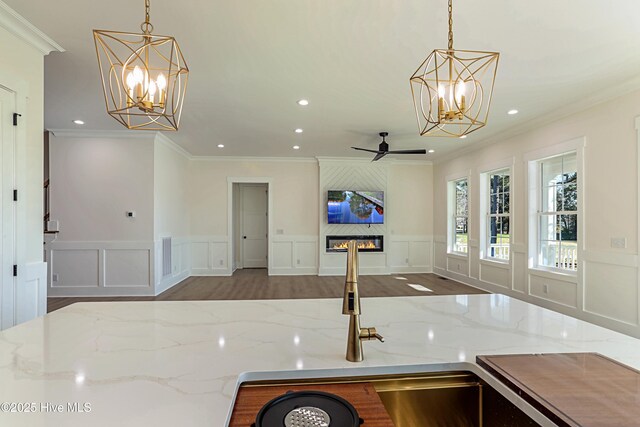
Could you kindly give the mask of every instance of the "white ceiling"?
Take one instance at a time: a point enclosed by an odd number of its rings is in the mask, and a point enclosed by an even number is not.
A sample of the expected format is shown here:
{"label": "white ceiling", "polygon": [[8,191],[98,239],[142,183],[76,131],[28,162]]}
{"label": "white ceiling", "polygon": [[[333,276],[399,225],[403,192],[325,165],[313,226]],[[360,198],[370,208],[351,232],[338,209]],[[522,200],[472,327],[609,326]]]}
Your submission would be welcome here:
{"label": "white ceiling", "polygon": [[[151,0],[151,19],[156,33],[176,36],[191,71],[180,131],[167,135],[195,155],[266,156],[369,156],[348,148],[353,145],[376,149],[379,131],[390,131],[390,149],[433,148],[437,153],[403,158],[436,159],[502,133],[512,133],[566,105],[607,98],[640,73],[640,2],[636,0],[540,0],[536,1],[458,0],[454,3],[455,48],[501,52],[489,124],[465,140],[418,137],[408,78],[432,49],[446,47],[446,0]],[[78,117],[86,122],[84,129],[98,130],[121,129],[120,125],[106,114],[91,29],[137,31],[143,18],[143,0],[3,0],[67,50],[49,55],[45,60],[45,128],[64,129],[78,127],[71,122]],[[302,108],[295,103],[300,98],[308,98],[311,105]],[[521,111],[516,117],[505,114],[512,107]],[[304,128],[304,134],[294,134],[294,128]]]}

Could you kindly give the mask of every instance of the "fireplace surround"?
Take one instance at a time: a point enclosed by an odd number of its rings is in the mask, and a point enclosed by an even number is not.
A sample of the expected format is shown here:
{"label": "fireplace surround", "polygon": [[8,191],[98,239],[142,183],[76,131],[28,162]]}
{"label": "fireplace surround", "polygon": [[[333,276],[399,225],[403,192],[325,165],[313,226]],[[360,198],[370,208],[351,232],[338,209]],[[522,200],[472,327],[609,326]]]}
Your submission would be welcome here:
{"label": "fireplace surround", "polygon": [[358,243],[358,252],[383,252],[384,249],[383,244],[383,235],[351,235],[347,236],[341,235],[326,235],[326,252],[346,252],[347,248],[347,243],[351,240],[356,240]]}

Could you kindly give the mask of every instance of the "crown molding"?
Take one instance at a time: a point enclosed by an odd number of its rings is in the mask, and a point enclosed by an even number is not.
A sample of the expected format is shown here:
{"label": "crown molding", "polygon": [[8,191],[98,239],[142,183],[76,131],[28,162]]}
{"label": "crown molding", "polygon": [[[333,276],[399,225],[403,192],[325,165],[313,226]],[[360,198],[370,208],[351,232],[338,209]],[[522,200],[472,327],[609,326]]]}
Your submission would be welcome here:
{"label": "crown molding", "polygon": [[95,130],[73,129],[46,129],[56,137],[71,138],[100,139],[118,139],[141,140],[154,140],[158,132],[123,130]]}
{"label": "crown molding", "polygon": [[[371,159],[358,157],[321,157],[315,157],[319,163],[360,163],[369,164],[373,163]],[[374,166],[399,165],[433,165],[433,162],[429,160],[403,160],[396,158],[389,158],[379,163],[374,164]]]}
{"label": "crown molding", "polygon": [[[464,155],[478,151],[488,146],[532,131],[538,128],[543,127],[611,101],[615,99],[640,89],[640,76],[613,86],[605,91],[600,91],[584,100],[567,105],[547,113],[541,115],[526,122],[481,140],[468,146],[446,154],[434,160],[436,164],[441,164],[449,161]],[[638,128],[638,123],[639,117],[636,121],[636,128]]]}
{"label": "crown molding", "polygon": [[53,51],[64,52],[65,49],[28,21],[5,3],[0,0],[0,26],[37,49],[44,55],[46,55]]}
{"label": "crown molding", "polygon": [[193,160],[194,156],[192,156],[189,152],[179,145],[172,140],[171,138],[160,132],[155,133],[155,141],[156,141],[164,145],[173,150],[184,157],[189,160]]}
{"label": "crown molding", "polygon": [[[373,162],[369,159],[357,157],[267,157],[245,156],[206,156],[194,155],[171,139],[170,137],[163,133],[159,132],[128,130],[123,129],[119,130],[51,129],[46,129],[56,137],[67,138],[102,139],[116,139],[157,141],[172,149],[189,160],[199,161],[222,162],[269,162],[302,163],[337,162],[369,164]],[[388,158],[383,162],[374,164],[374,166],[403,165],[433,165],[433,162],[428,160],[403,160],[395,158]]]}
{"label": "crown molding", "polygon": [[192,155],[191,159],[195,161],[206,161],[219,162],[232,161],[237,162],[241,161],[250,162],[279,162],[302,163],[317,163],[316,158],[302,157],[266,157],[244,156],[202,156]]}

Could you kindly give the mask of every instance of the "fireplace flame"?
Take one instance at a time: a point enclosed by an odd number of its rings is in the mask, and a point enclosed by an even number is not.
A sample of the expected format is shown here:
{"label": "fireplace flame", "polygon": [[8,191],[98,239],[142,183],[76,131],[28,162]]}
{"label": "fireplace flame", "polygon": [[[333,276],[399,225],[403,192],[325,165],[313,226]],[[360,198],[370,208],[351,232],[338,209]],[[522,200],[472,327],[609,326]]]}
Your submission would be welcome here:
{"label": "fireplace flame", "polygon": [[[373,241],[371,240],[367,240],[369,241],[358,241],[357,244],[357,248],[360,249],[377,249],[377,247]],[[332,247],[332,249],[347,249],[348,244],[347,240],[343,242],[339,243],[334,243]]]}

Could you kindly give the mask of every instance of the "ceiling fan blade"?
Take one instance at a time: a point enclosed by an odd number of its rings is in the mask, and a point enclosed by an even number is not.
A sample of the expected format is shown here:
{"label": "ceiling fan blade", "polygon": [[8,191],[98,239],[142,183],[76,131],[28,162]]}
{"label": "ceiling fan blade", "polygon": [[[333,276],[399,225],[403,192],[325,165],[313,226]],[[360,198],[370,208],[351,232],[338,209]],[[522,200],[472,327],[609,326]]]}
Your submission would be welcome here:
{"label": "ceiling fan blade", "polygon": [[424,149],[419,149],[415,150],[400,150],[390,151],[387,153],[392,154],[426,154],[426,150]]}
{"label": "ceiling fan blade", "polygon": [[389,152],[378,152],[378,153],[371,162],[376,161],[380,159],[385,156]]}
{"label": "ceiling fan blade", "polygon": [[363,151],[374,153],[381,153],[377,150],[365,149],[366,148],[350,147],[353,149]]}

